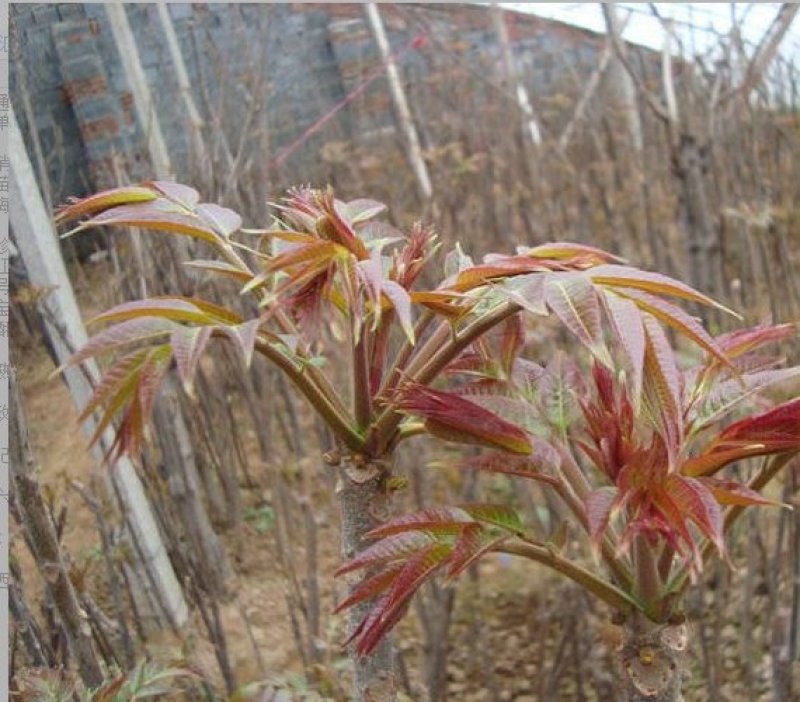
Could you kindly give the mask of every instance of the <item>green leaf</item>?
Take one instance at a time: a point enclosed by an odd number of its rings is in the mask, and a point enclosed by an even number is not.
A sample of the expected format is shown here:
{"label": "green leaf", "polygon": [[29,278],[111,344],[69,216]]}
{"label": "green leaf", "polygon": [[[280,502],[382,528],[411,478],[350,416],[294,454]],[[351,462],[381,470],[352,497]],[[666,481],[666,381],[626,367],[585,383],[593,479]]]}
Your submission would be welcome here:
{"label": "green leaf", "polygon": [[124,186],[103,191],[82,199],[75,200],[70,204],[59,209],[55,217],[56,224],[60,224],[77,218],[81,216],[125,204],[146,202],[154,200],[158,197],[153,191],[145,187],[137,186]]}
{"label": "green leaf", "polygon": [[512,508],[504,505],[490,504],[467,504],[461,505],[461,508],[476,520],[482,522],[497,526],[516,534],[524,533],[524,525],[518,513]]}
{"label": "green leaf", "polygon": [[218,305],[196,298],[176,296],[157,296],[147,299],[123,303],[92,318],[88,323],[90,325],[143,317],[162,317],[178,322],[186,322],[198,324],[222,323],[227,324],[237,324],[242,321],[240,316],[234,312]]}

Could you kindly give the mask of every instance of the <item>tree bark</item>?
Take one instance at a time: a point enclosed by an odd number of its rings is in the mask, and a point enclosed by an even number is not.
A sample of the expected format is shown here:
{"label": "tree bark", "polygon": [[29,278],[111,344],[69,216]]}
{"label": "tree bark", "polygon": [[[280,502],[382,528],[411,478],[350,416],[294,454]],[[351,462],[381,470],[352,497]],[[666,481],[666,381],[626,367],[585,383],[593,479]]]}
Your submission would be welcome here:
{"label": "tree bark", "polygon": [[375,2],[369,2],[364,5],[368,26],[377,45],[383,62],[386,66],[386,71],[393,102],[403,135],[407,154],[412,167],[420,194],[424,201],[430,200],[433,192],[429,173],[423,156],[419,138],[404,91],[397,66],[392,56],[389,43],[378,7]]}
{"label": "tree bark", "polygon": [[[389,465],[381,461],[375,461],[358,464],[354,460],[344,459],[340,469],[340,482],[337,490],[341,511],[341,531],[342,555],[346,562],[371,543],[363,536],[388,517],[389,497],[388,482],[391,472]],[[369,656],[353,656],[354,682],[353,699],[357,702],[391,702],[396,699],[398,683],[391,637],[387,635]],[[348,632],[353,631],[363,620],[370,608],[370,601],[351,607],[348,616]],[[357,576],[347,582],[350,587],[361,579]]]}
{"label": "tree bark", "polygon": [[507,91],[515,94],[522,118],[522,130],[534,146],[540,146],[542,142],[542,137],[538,119],[533,107],[526,87],[520,79],[509,38],[504,11],[497,2],[492,2],[492,16],[495,34],[500,45]]}
{"label": "tree bark", "polygon": [[181,98],[184,105],[186,117],[190,129],[192,146],[195,150],[199,164],[204,167],[209,167],[210,163],[202,132],[203,122],[193,97],[191,83],[183,56],[168,6],[165,0],[160,0],[157,4],[159,18],[166,40],[167,47],[173,67]]}
{"label": "tree bark", "polygon": [[720,279],[721,269],[719,237],[710,204],[703,170],[704,164],[704,155],[701,147],[693,136],[685,133],[680,136],[675,152],[674,161],[675,174],[679,184],[679,216],[688,240],[691,284],[698,289],[708,292],[711,296],[718,296],[721,291]]}
{"label": "tree bark", "polygon": [[219,596],[225,592],[225,582],[230,573],[223,548],[212,526],[200,494],[198,472],[190,434],[186,425],[178,396],[177,380],[171,376],[166,379],[163,395],[155,402],[154,420],[165,430],[159,432],[158,438],[170,486],[170,492],[182,514],[182,520],[191,548],[192,558],[203,576],[203,585],[212,595]]}
{"label": "tree bark", "polygon": [[623,623],[621,643],[617,650],[617,679],[620,696],[624,702],[683,702],[682,685],[686,675],[685,662],[687,643],[687,630],[685,624],[657,624],[636,613]]}
{"label": "tree bark", "polygon": [[632,77],[625,67],[621,56],[626,50],[626,46],[622,39],[623,26],[617,17],[615,3],[607,3],[602,6],[607,31],[612,37],[612,43],[618,47],[618,52],[612,51],[611,60],[607,74],[610,88],[623,116],[629,136],[632,149],[637,153],[641,152],[644,146],[642,122],[636,94],[636,89]]}
{"label": "tree bark", "polygon": [[27,427],[16,384],[15,375],[12,370],[10,378],[10,393],[11,406],[9,431],[11,471],[17,498],[34,553],[37,565],[55,602],[72,652],[76,658],[81,678],[88,688],[97,688],[103,683],[103,672],[92,642],[91,630],[85,614],[81,608],[64,560],[58,539],[36,476],[35,462],[28,438]]}
{"label": "tree bark", "polygon": [[142,65],[134,36],[127,17],[126,5],[121,3],[111,3],[104,6],[116,47],[119,52],[123,69],[130,89],[137,118],[144,135],[146,148],[157,177],[166,178],[173,174],[173,168],[145,73]]}

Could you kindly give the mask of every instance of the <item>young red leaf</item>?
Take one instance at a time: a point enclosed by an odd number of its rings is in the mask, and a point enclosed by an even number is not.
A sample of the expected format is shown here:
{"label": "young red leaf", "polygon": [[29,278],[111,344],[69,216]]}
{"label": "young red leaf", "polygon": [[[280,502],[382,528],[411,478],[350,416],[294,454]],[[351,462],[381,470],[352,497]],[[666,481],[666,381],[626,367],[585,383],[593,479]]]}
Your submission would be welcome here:
{"label": "young red leaf", "polygon": [[734,448],[713,450],[688,459],[683,463],[680,470],[683,475],[694,477],[711,475],[729,464],[746,458],[769,454],[769,450],[761,442]]}
{"label": "young red leaf", "polygon": [[384,564],[403,559],[435,542],[435,538],[431,534],[421,531],[406,531],[399,533],[393,534],[366,548],[349,561],[341,566],[334,574],[340,576],[353,571]]}
{"label": "young red leaf", "polygon": [[544,286],[545,301],[566,327],[598,358],[607,365],[611,364],[603,342],[599,303],[593,284],[579,273],[557,273],[546,276]]}
{"label": "young red leaf", "polygon": [[716,338],[717,346],[730,358],[737,358],[766,344],[786,340],[794,336],[797,332],[797,326],[791,323],[774,325],[764,325],[751,328],[738,330],[721,335]]}
{"label": "young red leaf", "polygon": [[691,519],[703,533],[715,546],[720,553],[724,553],[723,530],[723,515],[719,504],[709,489],[700,481],[696,479],[675,474],[671,474],[666,477],[665,488],[685,519]]}
{"label": "young red leaf", "polygon": [[114,363],[103,375],[100,381],[93,389],[93,394],[81,411],[77,421],[82,422],[109,399],[115,396],[120,390],[138,371],[150,352],[150,348],[142,348],[118,359]]}
{"label": "young red leaf", "polygon": [[521,255],[537,258],[558,260],[571,259],[584,261],[588,264],[598,264],[610,262],[622,262],[622,259],[601,249],[587,245],[570,242],[551,242],[527,249],[523,248],[518,250]]}
{"label": "young red leaf", "polygon": [[[341,646],[346,647],[361,636],[363,632],[369,630],[375,622],[379,620],[386,607],[388,600],[388,594],[384,594],[376,599],[363,619],[349,634]],[[395,613],[395,622],[398,622],[402,617],[402,612]]]}
{"label": "young red leaf", "polygon": [[521,534],[524,530],[524,526],[518,513],[512,508],[504,505],[492,504],[476,503],[474,504],[464,504],[460,507],[477,521],[500,527],[515,534]]}
{"label": "young red leaf", "polygon": [[463,528],[459,537],[456,542],[448,559],[447,579],[452,580],[474,563],[482,556],[509,538],[510,534],[503,534],[499,535],[490,533],[478,524],[472,524]]}
{"label": "young red leaf", "polygon": [[674,499],[671,493],[665,489],[662,482],[651,488],[647,493],[647,501],[635,519],[629,521],[618,548],[622,550],[629,548],[632,539],[638,533],[644,533],[651,537],[656,534],[660,535],[675,552],[685,556],[691,563],[693,569],[699,571],[702,566],[701,552],[689,528],[687,515]]}
{"label": "young red leaf", "polygon": [[760,414],[748,417],[733,424],[726,428],[714,442],[715,446],[722,448],[741,446],[757,443],[762,443],[770,453],[774,452],[800,449],[800,398],[780,405]]}
{"label": "young red leaf", "polygon": [[319,235],[344,247],[359,260],[367,259],[369,254],[365,246],[347,219],[346,205],[339,201],[335,200],[331,191],[316,191],[315,198],[322,216],[316,222],[316,230]]}
{"label": "young red leaf", "polygon": [[596,284],[608,286],[615,288],[633,288],[656,294],[675,296],[715,307],[736,316],[736,314],[710,298],[687,285],[662,274],[644,271],[630,267],[612,264],[598,266],[590,270],[588,274]]}
{"label": "young red leaf", "polygon": [[581,371],[573,360],[562,353],[557,351],[547,365],[544,372],[537,381],[535,387],[535,393],[545,419],[551,423],[560,433],[565,434],[573,420],[579,416],[580,410],[579,399],[585,390]]}
{"label": "young red leaf", "polygon": [[360,198],[347,202],[345,208],[347,217],[354,225],[366,222],[387,210],[387,206],[383,203],[373,200],[364,198]]}
{"label": "young red leaf", "polygon": [[436,237],[433,229],[424,226],[419,222],[414,224],[405,244],[399,253],[395,255],[390,277],[409,291],[423,270],[425,265],[437,248],[435,244]]}
{"label": "young red leaf", "polygon": [[401,389],[395,404],[399,411],[417,415],[423,418],[430,433],[450,441],[483,445],[495,448],[499,448],[518,454],[529,454],[533,448],[527,433],[517,426],[501,418],[477,404],[455,394],[438,390],[416,383],[406,383]]}
{"label": "young red leaf", "polygon": [[532,433],[542,428],[542,422],[532,404],[516,397],[511,394],[507,383],[490,378],[486,378],[460,388],[458,394],[463,397],[467,397],[470,401],[500,418],[528,432]]}
{"label": "young red leaf", "polygon": [[613,487],[601,487],[589,493],[585,500],[585,507],[589,530],[589,534],[595,549],[598,547],[608,526],[613,508],[618,496],[617,489]]}
{"label": "young red leaf", "polygon": [[702,403],[694,406],[694,413],[690,415],[695,423],[694,432],[699,431],[717,421],[733,410],[744,400],[760,393],[771,387],[800,377],[800,366],[796,367],[758,371],[719,382],[704,396]]}
{"label": "young red leaf", "polygon": [[500,329],[502,333],[499,356],[500,356],[502,367],[507,377],[511,376],[519,353],[525,342],[525,332],[520,315],[513,315],[505,320]]}
{"label": "young red leaf", "polygon": [[310,262],[323,267],[327,266],[334,257],[346,253],[346,249],[331,241],[316,240],[312,243],[292,246],[270,260],[266,267],[267,273],[290,268],[302,264]]}
{"label": "young red leaf", "polygon": [[252,361],[258,331],[262,322],[261,319],[255,319],[232,326],[221,325],[216,328],[235,343],[241,355],[245,366],[249,368]]}
{"label": "young red leaf", "polygon": [[683,425],[680,378],[673,351],[662,328],[648,313],[643,318],[647,341],[646,345],[643,384],[643,403],[651,421],[664,440],[672,463],[683,436]]}
{"label": "young red leaf", "polygon": [[136,319],[130,319],[105,329],[90,338],[84,346],[68,360],[66,365],[75,365],[88,358],[111,351],[130,344],[154,339],[171,333],[178,326],[170,320],[154,317],[144,317]]}
{"label": "young red leaf", "polygon": [[413,291],[409,293],[411,302],[415,304],[419,304],[437,314],[453,320],[457,319],[466,313],[474,302],[465,298],[462,304],[462,295],[453,291]]}
{"label": "young red leaf", "polygon": [[403,568],[406,563],[398,562],[387,566],[374,575],[367,577],[351,589],[347,597],[335,607],[334,614],[338,613],[354,605],[369,599],[375,598],[391,586],[399,573]]}
{"label": "young red leaf", "polygon": [[638,407],[641,393],[644,369],[644,358],[646,339],[640,311],[634,302],[609,290],[605,290],[602,296],[614,335],[627,362],[628,369],[631,375],[630,394],[634,406]]}
{"label": "young red leaf", "polygon": [[766,498],[759,493],[736,481],[705,477],[697,478],[708,490],[721,505],[733,505],[748,506],[752,505],[781,506],[781,503]]}
{"label": "young red leaf", "polygon": [[141,427],[140,434],[143,434],[143,430],[150,418],[155,400],[163,379],[169,369],[169,365],[171,358],[171,349],[168,344],[152,349],[147,359],[142,365],[139,371],[139,382],[137,392],[141,417]]}
{"label": "young red leaf", "polygon": [[503,282],[496,289],[508,299],[530,313],[539,316],[544,316],[548,314],[547,306],[545,300],[545,276],[541,272],[517,276]]}
{"label": "young red leaf", "polygon": [[700,455],[686,461],[682,467],[683,474],[690,476],[709,476],[728,464],[749,457],[770,455],[789,451],[800,450],[800,399],[796,399],[757,415],[745,418],[731,425],[720,433]]}
{"label": "young red leaf", "polygon": [[443,566],[452,549],[450,545],[435,543],[410,558],[395,580],[385,599],[380,601],[379,616],[371,621],[361,632],[357,648],[358,655],[368,655],[388,632],[398,621],[413,594],[418,590],[427,579]]}
{"label": "young red leaf", "polygon": [[466,292],[494,279],[509,277],[540,270],[541,266],[528,259],[509,259],[503,262],[491,265],[479,265],[468,268],[458,273],[454,281],[446,281],[445,288],[460,292]]}
{"label": "young red leaf", "polygon": [[239,282],[245,282],[249,281],[254,277],[249,273],[244,271],[238,267],[224,261],[214,260],[198,260],[185,261],[183,265],[188,267],[231,278]]}
{"label": "young red leaf", "polygon": [[535,395],[535,389],[539,381],[545,374],[545,368],[531,361],[525,359],[517,358],[514,364],[511,376],[512,383],[521,394],[525,398],[529,400]]}
{"label": "young red leaf", "polygon": [[124,380],[115,386],[113,397],[104,401],[104,412],[90,440],[90,445],[95,443],[110,424],[112,419],[127,405],[116,432],[114,441],[106,456],[107,460],[114,460],[124,453],[135,456],[139,453],[144,435],[144,427],[149,419],[155,397],[162,380],[168,369],[172,352],[168,344],[147,349],[146,354],[140,363],[128,373]]}
{"label": "young red leaf", "polygon": [[536,441],[533,446],[533,453],[528,456],[517,456],[502,452],[494,452],[464,459],[457,463],[458,467],[476,469],[486,472],[506,474],[535,480],[552,485],[560,484],[559,479],[542,471],[557,468],[561,460],[556,450],[543,441]]}
{"label": "young red leaf", "polygon": [[731,365],[729,360],[697,318],[691,316],[680,308],[651,294],[633,289],[628,289],[620,293],[632,300],[637,306],[665,324],[674,328],[682,334],[692,340],[725,365]]}
{"label": "young red leaf", "polygon": [[180,378],[188,394],[193,395],[193,380],[201,357],[213,333],[213,328],[209,326],[193,327],[180,326],[174,330],[170,338],[170,342]]}
{"label": "young red leaf", "polygon": [[380,300],[382,287],[384,280],[381,250],[377,248],[372,250],[370,257],[364,260],[358,261],[356,265],[356,270],[367,291],[367,295],[373,306],[376,324],[380,322],[381,304]]}
{"label": "young red leaf", "polygon": [[395,534],[414,530],[441,533],[456,533],[462,529],[465,524],[474,523],[475,519],[463,509],[458,507],[441,506],[430,508],[417,512],[395,518],[373,529],[365,535],[369,538],[382,538]]}

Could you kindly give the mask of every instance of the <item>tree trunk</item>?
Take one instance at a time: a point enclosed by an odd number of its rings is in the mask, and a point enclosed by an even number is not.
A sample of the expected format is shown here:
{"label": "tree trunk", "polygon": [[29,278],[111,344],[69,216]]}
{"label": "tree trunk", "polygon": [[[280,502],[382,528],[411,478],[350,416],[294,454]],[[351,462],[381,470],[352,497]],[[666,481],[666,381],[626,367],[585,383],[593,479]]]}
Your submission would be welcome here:
{"label": "tree trunk", "polygon": [[214,596],[221,596],[225,590],[225,582],[230,573],[223,547],[209,520],[207,511],[200,494],[198,474],[194,451],[179,399],[176,379],[170,375],[166,380],[163,395],[155,401],[154,421],[165,430],[159,432],[158,438],[170,487],[170,493],[182,515],[182,521],[191,549],[191,556],[197,567],[204,573],[203,586]]}
{"label": "tree trunk", "polygon": [[[608,82],[620,111],[623,116],[629,136],[630,145],[636,153],[641,153],[644,146],[642,121],[637,98],[635,85],[631,76],[625,67],[622,59],[616,52],[612,52],[608,73]],[[614,3],[607,3],[602,6],[607,30],[618,47],[620,52],[626,52],[626,45],[622,39],[622,32],[624,28],[617,16]]]}
{"label": "tree trunk", "polygon": [[496,37],[501,49],[506,91],[515,94],[521,117],[522,131],[534,146],[540,146],[542,141],[540,126],[526,87],[519,77],[507,28],[504,11],[497,2],[492,2],[492,17]]}
{"label": "tree trunk", "polygon": [[203,121],[198,110],[192,94],[192,86],[168,6],[165,0],[160,0],[157,4],[159,18],[166,40],[166,45],[169,53],[190,131],[192,147],[195,151],[200,167],[208,168],[210,163],[202,132]]}
{"label": "tree trunk", "polygon": [[10,444],[10,464],[17,499],[33,549],[37,565],[53,598],[66,634],[71,652],[75,655],[81,678],[88,688],[96,688],[103,683],[103,672],[92,642],[92,633],[86,616],[81,608],[62,554],[56,531],[49,513],[35,473],[35,462],[28,438],[27,427],[15,381],[15,376],[12,371],[10,379],[10,395],[11,405],[9,434]]}
{"label": "tree trunk", "polygon": [[[343,461],[340,472],[340,483],[337,489],[341,511],[342,555],[345,560],[350,560],[370,543],[363,535],[388,517],[389,495],[388,482],[391,472],[388,463],[377,461],[360,464],[348,459]],[[395,668],[391,637],[387,636],[369,656],[354,656],[354,682],[353,699],[357,702],[391,702],[396,699],[398,680]],[[348,617],[348,631],[353,631],[365,617],[370,608],[370,602],[365,602],[351,608]],[[351,586],[361,578],[355,577],[347,583]]]}
{"label": "tree trunk", "polygon": [[375,2],[367,2],[365,6],[367,23],[379,50],[381,58],[386,67],[386,72],[392,98],[396,113],[403,135],[407,156],[411,164],[419,191],[423,201],[430,200],[433,192],[430,178],[426,163],[424,159],[418,135],[406,97],[398,69],[390,50],[390,46],[379,10]]}
{"label": "tree trunk", "polygon": [[719,238],[709,200],[703,171],[704,163],[703,150],[693,136],[683,133],[680,137],[674,156],[674,171],[680,186],[679,195],[679,216],[687,237],[690,262],[690,281],[693,286],[717,297],[721,291],[720,281],[721,268]]}
{"label": "tree trunk", "polygon": [[619,692],[623,702],[683,702],[682,685],[686,675],[685,664],[687,641],[687,629],[685,624],[655,624],[638,613],[631,616],[622,626],[621,643],[617,650],[617,679]]}
{"label": "tree trunk", "polygon": [[152,165],[158,178],[165,179],[173,174],[173,168],[152,97],[146,75],[143,68],[134,36],[127,17],[126,5],[121,3],[110,3],[104,6],[116,47],[120,55],[121,63],[133,100],[133,104],[139,124],[145,137],[145,145]]}

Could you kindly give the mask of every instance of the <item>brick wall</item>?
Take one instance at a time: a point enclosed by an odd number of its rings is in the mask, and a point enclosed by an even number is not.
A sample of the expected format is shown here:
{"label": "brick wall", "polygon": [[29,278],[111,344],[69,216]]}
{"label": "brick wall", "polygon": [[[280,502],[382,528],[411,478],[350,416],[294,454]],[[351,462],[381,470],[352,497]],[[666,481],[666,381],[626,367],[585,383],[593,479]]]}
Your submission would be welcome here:
{"label": "brick wall", "polygon": [[[379,65],[378,53],[364,23],[361,4],[169,4],[169,8],[199,110],[210,127],[218,126],[227,134],[230,148],[235,148],[242,123],[256,121],[267,130],[273,155],[296,138],[358,85]],[[30,143],[34,128],[41,142],[55,202],[106,184],[112,157],[120,158],[134,178],[146,175],[141,125],[136,124],[129,87],[102,4],[11,4],[12,41],[11,88],[21,126]],[[449,61],[466,63],[491,79],[499,58],[488,8],[463,5],[385,5],[381,7],[393,49],[398,50],[424,31],[430,39],[425,45],[404,55],[400,65],[404,79],[420,91],[433,70],[444,71],[448,64],[440,54],[447,51]],[[510,15],[509,29],[517,59],[535,99],[554,91],[570,67],[587,74],[595,63],[603,39],[590,32],[527,15]],[[129,4],[127,11],[172,159],[179,176],[190,166],[190,146],[185,116],[155,4]],[[393,132],[394,121],[386,80],[382,77],[293,155],[291,165],[307,181],[317,175],[307,170],[326,140],[358,139]],[[22,95],[27,94],[30,110],[23,109]]]}

